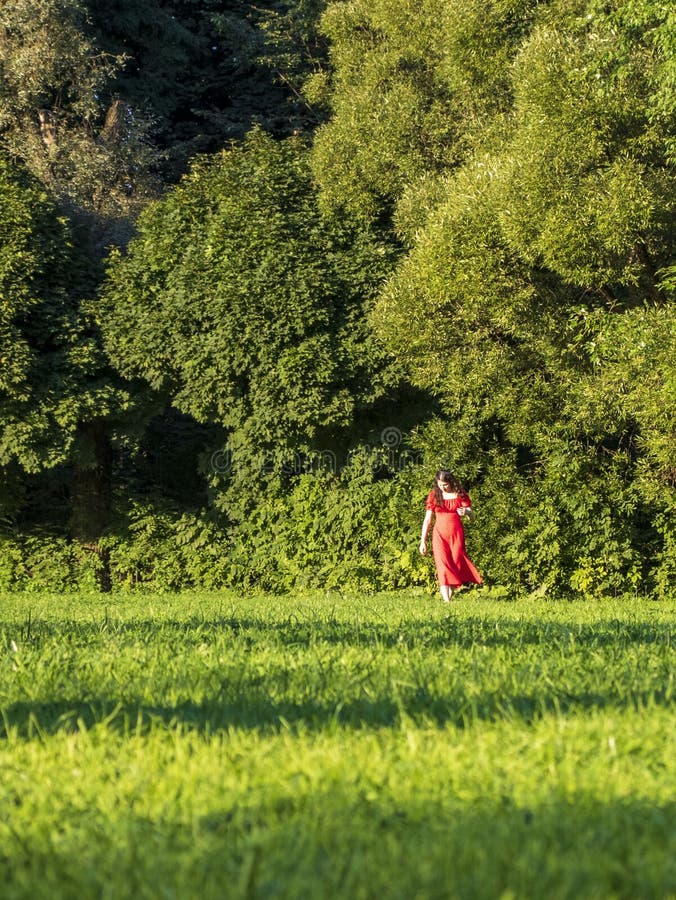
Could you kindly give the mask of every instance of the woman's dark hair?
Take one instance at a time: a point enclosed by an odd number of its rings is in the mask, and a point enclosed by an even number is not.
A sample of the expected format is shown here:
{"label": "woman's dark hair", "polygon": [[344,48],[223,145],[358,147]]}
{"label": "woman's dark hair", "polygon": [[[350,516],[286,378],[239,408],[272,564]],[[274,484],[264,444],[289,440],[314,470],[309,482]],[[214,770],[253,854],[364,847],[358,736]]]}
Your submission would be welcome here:
{"label": "woman's dark hair", "polygon": [[465,497],[466,492],[462,485],[456,477],[451,471],[441,469],[436,474],[433,489],[436,503],[443,507],[443,500],[442,491],[438,484],[439,480],[448,485],[448,492],[453,492]]}

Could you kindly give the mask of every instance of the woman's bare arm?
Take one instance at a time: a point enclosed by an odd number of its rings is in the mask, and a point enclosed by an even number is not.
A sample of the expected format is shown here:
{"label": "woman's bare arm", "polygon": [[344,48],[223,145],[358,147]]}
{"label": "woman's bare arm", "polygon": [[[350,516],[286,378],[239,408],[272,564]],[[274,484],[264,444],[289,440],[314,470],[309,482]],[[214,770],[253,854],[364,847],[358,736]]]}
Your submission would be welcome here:
{"label": "woman's bare arm", "polygon": [[426,555],[427,549],[427,538],[433,514],[432,510],[427,510],[423,522],[420,543],[420,552],[423,556]]}

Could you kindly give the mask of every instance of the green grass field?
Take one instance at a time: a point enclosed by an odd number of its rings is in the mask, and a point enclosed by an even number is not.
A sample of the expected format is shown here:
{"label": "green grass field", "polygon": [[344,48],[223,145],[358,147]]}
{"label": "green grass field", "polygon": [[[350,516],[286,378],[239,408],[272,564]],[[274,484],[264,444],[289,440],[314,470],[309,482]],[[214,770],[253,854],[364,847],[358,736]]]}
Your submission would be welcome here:
{"label": "green grass field", "polygon": [[676,898],[676,744],[673,629],[676,605],[643,601],[577,603],[491,602],[475,592],[446,606],[424,595],[253,597],[190,593],[174,596],[2,596],[0,686],[0,894],[1,898],[403,898]]}

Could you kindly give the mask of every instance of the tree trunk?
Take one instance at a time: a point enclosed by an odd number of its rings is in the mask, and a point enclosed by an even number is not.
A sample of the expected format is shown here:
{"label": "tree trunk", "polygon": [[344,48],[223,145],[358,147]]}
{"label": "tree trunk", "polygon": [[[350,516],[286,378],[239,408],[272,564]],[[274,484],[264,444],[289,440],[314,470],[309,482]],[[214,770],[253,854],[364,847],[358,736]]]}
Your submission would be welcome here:
{"label": "tree trunk", "polygon": [[100,590],[110,592],[111,586],[109,551],[99,545],[100,538],[105,534],[110,520],[112,477],[112,450],[106,425],[103,420],[95,420],[78,425],[76,461],[73,474],[72,499],[72,536],[83,548],[96,554],[99,561],[97,577]]}

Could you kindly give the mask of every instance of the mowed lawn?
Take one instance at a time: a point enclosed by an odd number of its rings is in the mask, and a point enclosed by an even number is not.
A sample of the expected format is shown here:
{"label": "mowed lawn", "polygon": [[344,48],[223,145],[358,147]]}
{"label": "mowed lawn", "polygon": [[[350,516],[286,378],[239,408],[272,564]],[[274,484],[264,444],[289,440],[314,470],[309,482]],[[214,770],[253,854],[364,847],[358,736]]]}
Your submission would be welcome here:
{"label": "mowed lawn", "polygon": [[676,604],[631,600],[588,603],[495,602],[473,591],[447,606],[424,594],[256,596],[192,593],[169,596],[0,596],[0,898],[403,898],[676,898],[676,735],[673,638]]}

